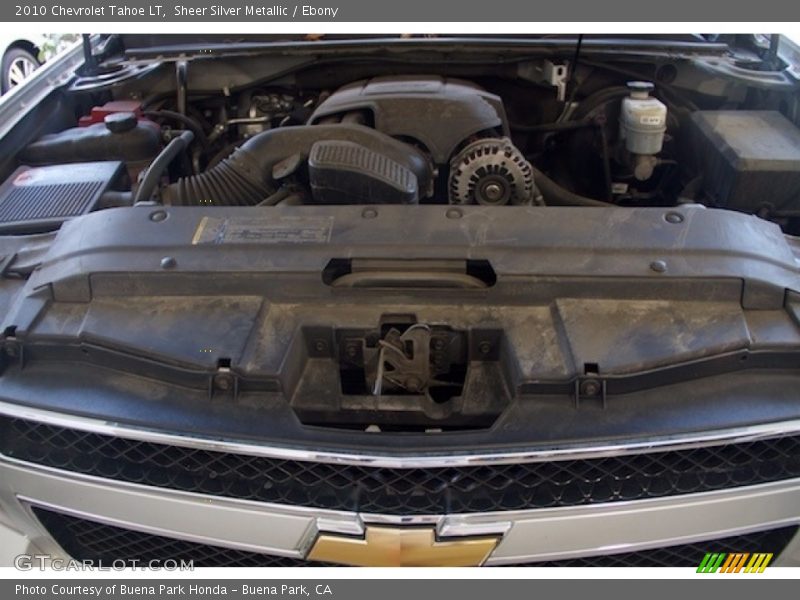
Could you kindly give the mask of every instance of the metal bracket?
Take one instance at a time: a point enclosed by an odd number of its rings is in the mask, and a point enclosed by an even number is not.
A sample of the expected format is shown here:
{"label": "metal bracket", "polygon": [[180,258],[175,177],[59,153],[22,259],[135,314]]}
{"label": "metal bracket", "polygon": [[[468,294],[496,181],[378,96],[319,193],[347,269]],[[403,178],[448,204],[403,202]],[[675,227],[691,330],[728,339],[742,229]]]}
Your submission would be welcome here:
{"label": "metal bracket", "polygon": [[[413,393],[420,393],[426,389],[430,381],[430,348],[431,330],[429,326],[422,324],[414,324],[401,335],[396,329],[390,330],[383,340],[379,341],[380,349],[378,356],[379,361],[375,384],[375,395],[379,395],[383,380],[390,382]],[[390,370],[385,370],[386,366],[390,366]]]}
{"label": "metal bracket", "polygon": [[4,336],[0,345],[0,351],[2,355],[0,358],[0,363],[4,367],[14,362],[18,363],[20,371],[24,365],[24,347],[18,340],[14,334]]}
{"label": "metal bracket", "polygon": [[208,392],[210,401],[216,395],[220,395],[231,396],[233,400],[237,399],[239,386],[238,377],[232,372],[230,368],[220,366],[217,370],[209,379],[209,383]]}
{"label": "metal bracket", "polygon": [[545,60],[540,63],[531,61],[519,64],[517,73],[522,78],[537,83],[544,83],[556,88],[557,98],[562,103],[566,98],[566,89],[569,70],[568,63],[556,64],[549,60]]}
{"label": "metal bracket", "polygon": [[604,409],[606,408],[607,394],[607,384],[606,380],[601,378],[594,374],[588,376],[579,378],[575,380],[574,387],[574,391],[575,407],[578,408],[581,400],[596,399],[600,400]]}

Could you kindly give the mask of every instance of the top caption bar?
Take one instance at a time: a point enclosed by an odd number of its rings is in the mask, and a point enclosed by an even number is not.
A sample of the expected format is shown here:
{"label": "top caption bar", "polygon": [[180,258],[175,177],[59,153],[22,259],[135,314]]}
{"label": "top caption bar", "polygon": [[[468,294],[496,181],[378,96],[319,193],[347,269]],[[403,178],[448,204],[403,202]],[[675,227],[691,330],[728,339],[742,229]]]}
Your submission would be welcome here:
{"label": "top caption bar", "polygon": [[37,0],[30,3],[0,4],[0,13],[4,22],[288,22],[528,22],[639,22],[707,22],[711,24],[722,22],[777,22],[788,23],[800,21],[800,4],[778,0],[731,0],[721,3],[717,0],[673,0],[667,2],[643,2],[639,0],[574,0],[570,2],[520,2],[516,0],[463,0],[455,1],[406,0],[402,2],[382,2],[374,0],[312,0],[299,4],[274,3],[270,4],[239,0],[214,2],[126,1],[61,0],[56,2]]}

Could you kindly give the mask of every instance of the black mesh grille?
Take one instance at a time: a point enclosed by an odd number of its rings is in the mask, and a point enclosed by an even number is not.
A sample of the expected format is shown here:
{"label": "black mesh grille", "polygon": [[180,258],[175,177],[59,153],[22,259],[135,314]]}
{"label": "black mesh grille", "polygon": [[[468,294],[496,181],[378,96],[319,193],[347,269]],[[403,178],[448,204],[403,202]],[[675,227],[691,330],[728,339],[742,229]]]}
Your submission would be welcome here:
{"label": "black mesh grille", "polygon": [[[258,566],[331,566],[324,563],[317,563],[300,559],[279,557],[186,541],[125,529],[34,507],[34,512],[58,544],[72,557],[79,560],[90,560],[100,565],[111,566],[116,561],[142,565],[157,561],[163,565],[165,560],[193,561],[195,567]],[[697,543],[628,553],[507,566],[650,567],[697,567],[707,552],[771,552],[777,556],[786,546],[797,531],[797,527],[787,527]]]}
{"label": "black mesh grille", "polygon": [[134,483],[214,495],[321,508],[401,515],[479,512],[580,505],[660,497],[710,491],[800,477],[800,435],[753,442],[603,458],[504,465],[433,468],[390,468],[331,464],[258,457],[144,442],[56,427],[19,419],[1,418],[0,423],[0,453],[42,465]]}

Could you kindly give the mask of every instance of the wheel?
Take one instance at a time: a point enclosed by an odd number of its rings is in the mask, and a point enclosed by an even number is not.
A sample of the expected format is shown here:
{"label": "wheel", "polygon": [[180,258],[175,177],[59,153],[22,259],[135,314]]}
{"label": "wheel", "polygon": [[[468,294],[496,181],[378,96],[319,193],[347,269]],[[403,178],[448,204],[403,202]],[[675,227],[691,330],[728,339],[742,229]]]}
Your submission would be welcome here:
{"label": "wheel", "polygon": [[40,65],[36,57],[29,52],[21,48],[15,47],[8,50],[3,57],[2,62],[2,93],[5,93],[29,77]]}

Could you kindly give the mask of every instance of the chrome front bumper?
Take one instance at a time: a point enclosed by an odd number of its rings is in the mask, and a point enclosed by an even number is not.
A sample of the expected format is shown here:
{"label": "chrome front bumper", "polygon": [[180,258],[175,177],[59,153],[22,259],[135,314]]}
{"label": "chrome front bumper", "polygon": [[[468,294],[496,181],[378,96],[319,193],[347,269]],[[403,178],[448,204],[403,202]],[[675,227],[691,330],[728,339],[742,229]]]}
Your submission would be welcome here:
{"label": "chrome front bumper", "polygon": [[[39,506],[117,526],[196,542],[303,559],[320,531],[359,535],[369,523],[435,526],[439,535],[446,538],[494,533],[504,535],[487,562],[487,566],[605,554],[654,548],[712,539],[800,522],[800,479],[720,491],[665,498],[574,507],[504,512],[410,517],[362,514],[278,505],[160,489],[70,473],[2,458],[0,462],[0,505],[10,525],[25,535],[40,552],[64,555],[30,511],[32,506]],[[800,566],[800,535],[796,537],[774,565]]]}

